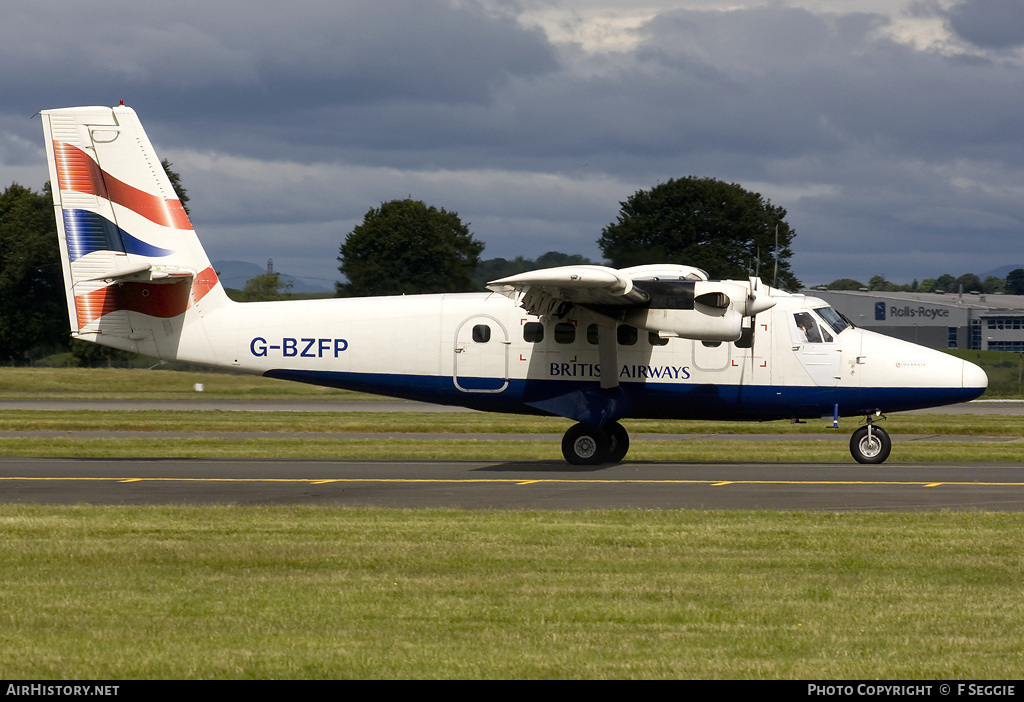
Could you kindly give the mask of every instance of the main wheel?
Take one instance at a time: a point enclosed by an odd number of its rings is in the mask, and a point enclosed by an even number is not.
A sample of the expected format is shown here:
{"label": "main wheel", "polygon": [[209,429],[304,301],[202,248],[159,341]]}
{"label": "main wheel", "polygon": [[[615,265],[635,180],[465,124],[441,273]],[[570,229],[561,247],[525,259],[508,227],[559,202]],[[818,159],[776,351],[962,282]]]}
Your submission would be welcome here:
{"label": "main wheel", "polygon": [[613,422],[603,427],[609,441],[608,456],[609,462],[616,463],[621,462],[627,454],[630,443],[628,432],[617,422]]}
{"label": "main wheel", "polygon": [[575,465],[595,465],[605,462],[608,458],[610,440],[607,434],[596,426],[581,423],[573,426],[563,435],[562,446],[563,456],[568,463]]}
{"label": "main wheel", "polygon": [[870,438],[868,434],[868,427],[864,426],[857,429],[852,435],[850,443],[851,454],[858,462],[866,464],[879,464],[884,462],[889,456],[891,449],[891,440],[885,430],[875,426],[871,426]]}

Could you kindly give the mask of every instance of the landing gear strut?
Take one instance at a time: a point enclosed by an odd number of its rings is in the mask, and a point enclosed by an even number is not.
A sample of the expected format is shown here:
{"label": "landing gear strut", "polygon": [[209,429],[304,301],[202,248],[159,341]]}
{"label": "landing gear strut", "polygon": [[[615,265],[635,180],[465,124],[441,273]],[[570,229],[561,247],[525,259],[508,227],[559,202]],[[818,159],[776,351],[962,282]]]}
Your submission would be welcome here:
{"label": "landing gear strut", "polygon": [[629,436],[625,429],[617,422],[612,422],[601,427],[580,423],[573,426],[565,433],[562,442],[562,450],[565,460],[572,465],[596,465],[621,462],[629,449]]}
{"label": "landing gear strut", "polygon": [[886,431],[874,425],[869,415],[866,425],[859,428],[853,433],[850,443],[851,455],[859,462],[865,464],[879,464],[884,462],[889,456],[891,449],[891,441]]}

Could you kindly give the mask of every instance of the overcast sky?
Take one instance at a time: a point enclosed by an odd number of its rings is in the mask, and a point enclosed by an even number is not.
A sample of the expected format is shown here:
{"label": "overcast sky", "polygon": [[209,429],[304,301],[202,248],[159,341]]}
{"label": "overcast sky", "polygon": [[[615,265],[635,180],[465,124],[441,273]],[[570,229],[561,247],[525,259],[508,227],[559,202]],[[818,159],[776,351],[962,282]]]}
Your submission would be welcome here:
{"label": "overcast sky", "polygon": [[7,0],[0,25],[0,181],[40,188],[47,179],[39,109],[123,101],[137,110],[160,155],[171,160],[189,191],[193,222],[212,259],[274,260],[276,270],[335,281],[339,244],[371,207],[406,196],[457,212],[486,247],[483,258],[539,255],[551,249],[601,259],[596,240],[632,192],[689,174],[740,183],[788,210],[787,220],[795,230],[793,269],[805,284],[883,275],[895,283],[1024,263],[1024,3],[1019,0],[427,0],[223,0],[93,0],[87,3]]}

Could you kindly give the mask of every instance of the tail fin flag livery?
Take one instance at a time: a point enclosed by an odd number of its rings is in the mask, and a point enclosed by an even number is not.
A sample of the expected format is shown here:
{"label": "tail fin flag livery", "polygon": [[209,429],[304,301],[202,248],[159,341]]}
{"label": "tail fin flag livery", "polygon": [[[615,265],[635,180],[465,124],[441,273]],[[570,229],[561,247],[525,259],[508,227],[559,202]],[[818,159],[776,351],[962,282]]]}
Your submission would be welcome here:
{"label": "tail fin flag livery", "polygon": [[823,300],[773,289],[754,277],[744,281],[711,280],[702,269],[674,264],[647,265],[617,270],[606,266],[577,265],[531,271],[488,283],[491,292],[241,303],[229,300],[134,110],[121,106],[45,110],[42,116],[71,330],[74,337],[162,359],[185,361],[276,378],[488,411],[562,416],[577,421],[562,437],[562,455],[572,464],[619,462],[628,452],[629,437],[619,420],[632,418],[765,420],[852,416],[867,418],[850,440],[851,455],[861,463],[883,463],[892,447],[887,433],[873,422],[883,413],[963,402],[980,396],[988,379],[978,366],[943,353],[857,328]]}
{"label": "tail fin flag livery", "polygon": [[134,111],[123,106],[75,108],[44,111],[42,115],[71,328],[80,338],[164,358],[177,341],[184,315],[202,304],[227,299],[188,218]]}

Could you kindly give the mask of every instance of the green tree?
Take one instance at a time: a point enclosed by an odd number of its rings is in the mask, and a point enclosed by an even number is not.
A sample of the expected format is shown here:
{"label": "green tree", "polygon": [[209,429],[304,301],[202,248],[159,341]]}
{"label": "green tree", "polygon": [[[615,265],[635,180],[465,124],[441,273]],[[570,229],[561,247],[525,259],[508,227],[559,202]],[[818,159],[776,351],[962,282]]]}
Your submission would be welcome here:
{"label": "green tree", "polygon": [[89,368],[98,367],[131,367],[133,359],[140,358],[140,356],[129,351],[122,350],[75,338],[70,338],[69,349],[77,366]]}
{"label": "green tree", "polygon": [[987,276],[982,283],[982,293],[991,294],[1005,292],[1006,287],[1006,283],[1004,279],[994,276]]}
{"label": "green tree", "polygon": [[1017,268],[1009,272],[1006,278],[1006,293],[1017,295],[1024,295],[1024,269]]}
{"label": "green tree", "polygon": [[870,279],[867,288],[872,291],[887,291],[891,292],[896,290],[896,286],[890,282],[886,280],[884,276],[880,275],[876,275]]}
{"label": "green tree", "polygon": [[588,258],[578,254],[567,254],[555,251],[548,251],[537,258],[535,262],[537,268],[547,268],[574,265],[580,265],[593,264]]}
{"label": "green tree", "polygon": [[692,176],[660,184],[649,190],[641,190],[623,202],[616,222],[605,227],[598,242],[605,257],[616,267],[655,263],[678,263],[702,268],[715,278],[743,280],[754,272],[755,262],[760,256],[762,278],[770,283],[773,275],[775,257],[778,261],[778,287],[796,289],[801,285],[790,270],[791,246],[795,233],[784,220],[786,209],[772,205],[759,194],[747,191],[737,184]]}
{"label": "green tree", "polygon": [[980,292],[982,289],[982,284],[980,279],[976,274],[968,273],[960,276],[954,283],[953,292],[967,292],[976,291]]}
{"label": "green tree", "polygon": [[853,279],[845,278],[835,280],[827,285],[826,287],[831,290],[858,290],[863,287],[867,287],[862,282]]}
{"label": "green tree", "polygon": [[279,272],[260,274],[247,281],[239,297],[239,301],[265,301],[284,300],[289,298],[293,283],[282,280]]}
{"label": "green tree", "polygon": [[39,194],[14,182],[0,196],[0,359],[6,363],[66,348],[69,328],[52,197],[48,183]]}
{"label": "green tree", "polygon": [[186,214],[189,215],[190,211],[187,205],[190,199],[184,186],[182,185],[180,175],[171,169],[173,165],[167,158],[162,160],[161,164],[170,181],[175,193],[179,199]]}
{"label": "green tree", "polygon": [[944,274],[939,276],[936,280],[935,290],[949,293],[950,292],[955,292],[956,290],[955,286],[956,280],[951,274]]}
{"label": "green tree", "polygon": [[518,256],[511,261],[504,258],[498,258],[482,260],[478,263],[473,276],[478,288],[484,289],[487,282],[524,272],[538,269],[572,265],[592,264],[589,259],[581,255],[550,251],[533,260]]}
{"label": "green tree", "polygon": [[456,213],[427,206],[421,201],[406,200],[392,200],[368,211],[361,224],[353,228],[340,248],[339,269],[348,279],[348,283],[337,283],[338,295],[353,296],[472,291],[476,289],[472,276],[484,247],[483,243],[475,239]]}

